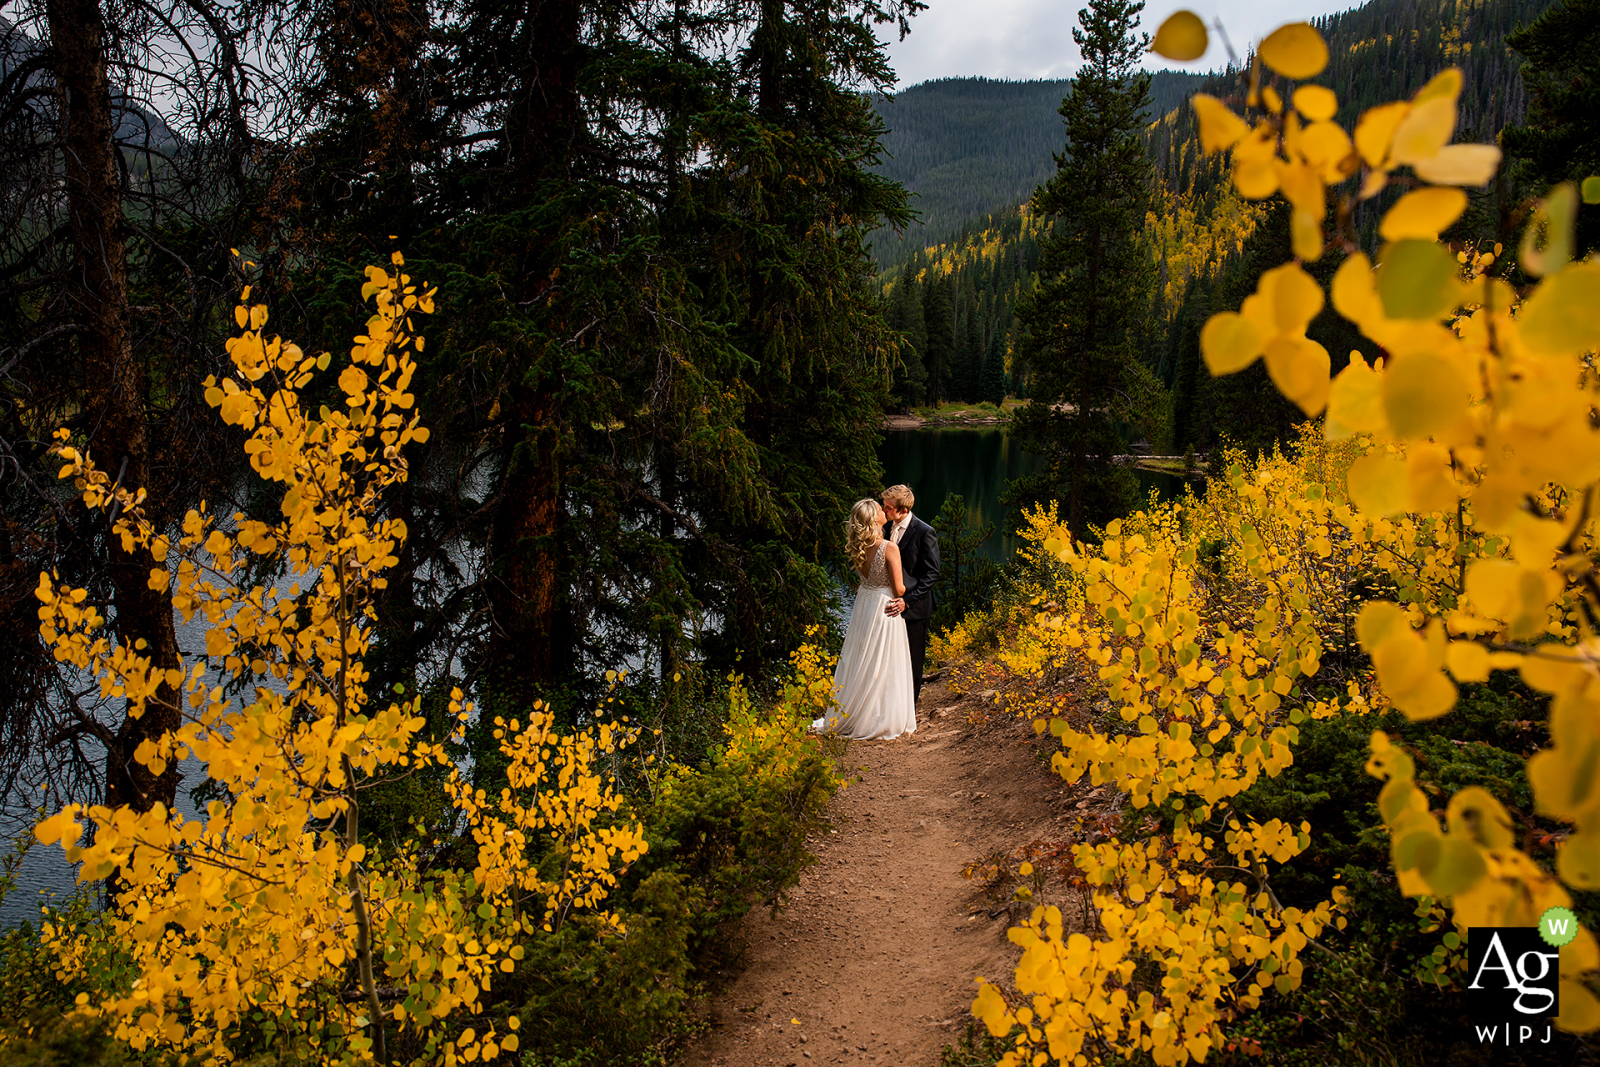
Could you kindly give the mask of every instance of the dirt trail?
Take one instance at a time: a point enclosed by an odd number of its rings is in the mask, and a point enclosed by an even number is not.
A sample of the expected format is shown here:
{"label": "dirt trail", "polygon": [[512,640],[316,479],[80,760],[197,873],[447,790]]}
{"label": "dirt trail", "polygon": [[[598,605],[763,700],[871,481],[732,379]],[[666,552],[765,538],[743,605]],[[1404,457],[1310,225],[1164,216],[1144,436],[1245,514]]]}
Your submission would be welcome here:
{"label": "dirt trail", "polygon": [[1008,977],[1018,950],[1004,938],[1010,915],[961,874],[965,864],[1060,830],[1067,817],[1067,787],[1042,763],[1026,722],[975,729],[968,725],[969,702],[960,702],[934,682],[919,701],[919,730],[908,740],[851,743],[844,765],[862,776],[834,800],[835,829],[812,844],[820,862],[805,873],[789,907],[774,920],[763,909],[744,919],[745,970],[714,1000],[710,1031],[690,1047],[683,1062],[691,1067],[808,1067],[812,1064],[882,1064],[935,1067],[942,1047],[955,1041],[969,1020],[974,976]]}

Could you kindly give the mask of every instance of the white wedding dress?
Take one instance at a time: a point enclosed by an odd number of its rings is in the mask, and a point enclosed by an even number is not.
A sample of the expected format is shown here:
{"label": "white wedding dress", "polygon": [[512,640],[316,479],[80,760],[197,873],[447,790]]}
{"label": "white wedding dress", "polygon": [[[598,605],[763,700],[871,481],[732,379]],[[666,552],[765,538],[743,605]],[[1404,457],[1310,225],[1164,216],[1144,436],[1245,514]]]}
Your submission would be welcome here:
{"label": "white wedding dress", "polygon": [[834,675],[835,707],[812,724],[815,730],[855,739],[889,739],[916,731],[915,694],[905,619],[884,614],[886,605],[893,596],[885,556],[886,541],[880,545],[856,595],[843,646]]}

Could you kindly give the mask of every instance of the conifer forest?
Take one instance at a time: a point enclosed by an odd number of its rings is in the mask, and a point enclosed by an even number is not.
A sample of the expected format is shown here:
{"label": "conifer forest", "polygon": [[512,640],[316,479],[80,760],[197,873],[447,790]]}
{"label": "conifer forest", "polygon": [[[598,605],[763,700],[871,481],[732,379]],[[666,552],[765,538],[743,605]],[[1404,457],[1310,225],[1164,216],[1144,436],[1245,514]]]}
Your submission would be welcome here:
{"label": "conifer forest", "polygon": [[[1065,80],[945,76],[901,86],[891,56],[941,0],[260,0],[0,0],[0,1066],[122,1067],[525,1064],[529,1067],[1392,1065],[1600,1064],[1600,0],[1373,0],[1243,40],[1216,16],[1103,0],[1062,7],[1079,63]],[[897,477],[881,451],[887,433],[978,434],[1028,458],[987,524],[960,494],[922,497],[943,561],[914,732],[855,741],[833,729],[859,556],[845,519]]]}

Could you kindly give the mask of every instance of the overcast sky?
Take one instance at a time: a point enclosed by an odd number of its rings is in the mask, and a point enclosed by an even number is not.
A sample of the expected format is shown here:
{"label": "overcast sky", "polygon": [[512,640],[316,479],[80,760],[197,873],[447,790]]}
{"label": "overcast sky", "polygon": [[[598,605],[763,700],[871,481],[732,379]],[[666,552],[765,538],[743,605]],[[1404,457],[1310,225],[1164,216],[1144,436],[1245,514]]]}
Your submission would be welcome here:
{"label": "overcast sky", "polygon": [[[1084,0],[927,0],[929,8],[912,20],[912,33],[903,41],[890,41],[888,53],[899,76],[899,89],[940,77],[981,76],[1016,80],[1071,77],[1080,61],[1070,33]],[[1219,16],[1238,53],[1282,24],[1359,6],[1360,0],[1276,0],[1270,4],[1240,0],[1194,0],[1185,4],[1168,0],[1150,0],[1142,17],[1142,30],[1152,35],[1165,17],[1182,6],[1198,13],[1210,26]],[[1172,64],[1151,55],[1150,66],[1203,70],[1222,66],[1227,56],[1213,32],[1210,50],[1201,60],[1188,64]]]}

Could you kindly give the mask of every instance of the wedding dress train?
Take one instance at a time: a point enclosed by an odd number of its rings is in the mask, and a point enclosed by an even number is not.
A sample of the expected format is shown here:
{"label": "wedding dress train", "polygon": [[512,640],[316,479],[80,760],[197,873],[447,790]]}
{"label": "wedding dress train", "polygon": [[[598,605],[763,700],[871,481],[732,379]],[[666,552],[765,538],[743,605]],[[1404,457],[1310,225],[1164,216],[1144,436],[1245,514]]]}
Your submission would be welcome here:
{"label": "wedding dress train", "polygon": [[893,597],[886,566],[884,542],[880,546],[856,595],[843,646],[834,675],[835,708],[812,724],[817,730],[855,739],[889,739],[916,731],[915,694],[905,619],[884,614],[886,605]]}

